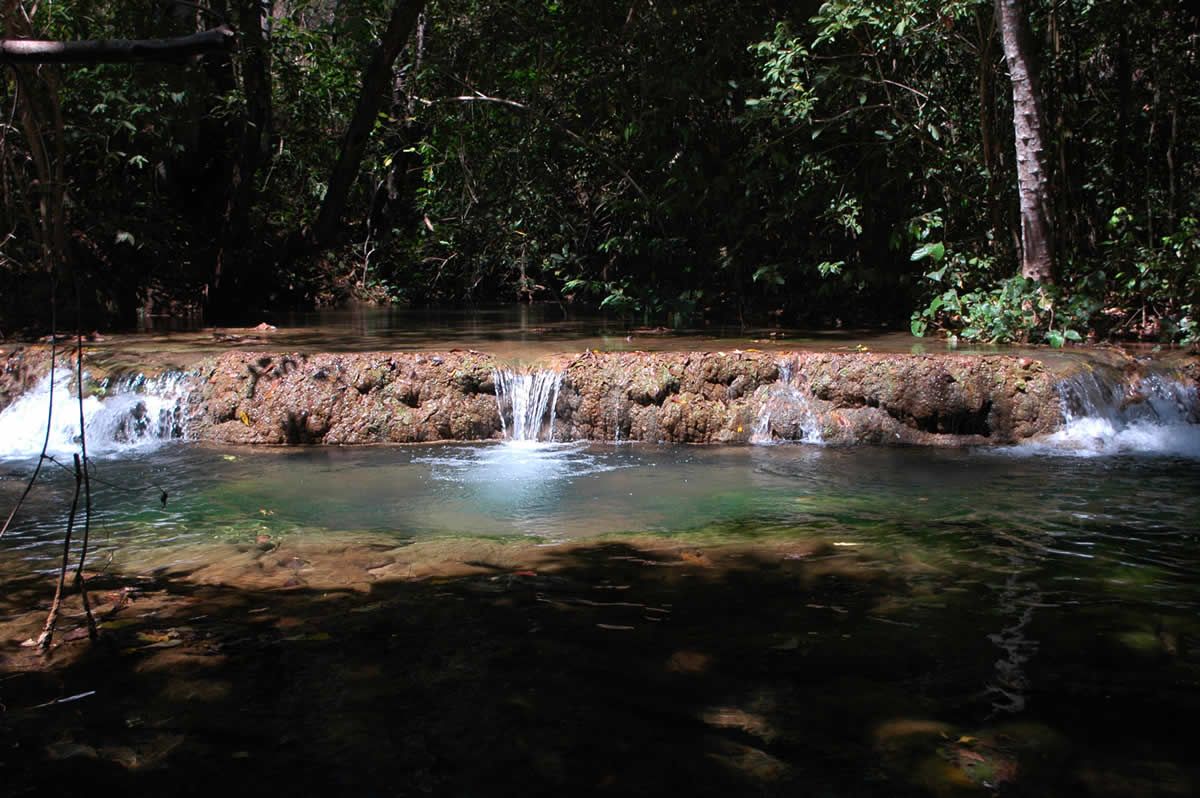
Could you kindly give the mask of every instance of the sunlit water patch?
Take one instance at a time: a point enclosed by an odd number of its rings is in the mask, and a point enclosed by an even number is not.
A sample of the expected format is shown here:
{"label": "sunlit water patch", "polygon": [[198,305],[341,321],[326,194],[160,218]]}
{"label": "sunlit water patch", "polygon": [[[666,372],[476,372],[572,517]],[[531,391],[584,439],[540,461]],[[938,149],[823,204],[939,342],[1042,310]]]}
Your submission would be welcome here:
{"label": "sunlit water patch", "polygon": [[[1147,579],[1194,589],[1199,556],[1200,470],[1193,461],[1164,458],[1011,458],[973,452],[878,448],[778,447],[675,447],[512,443],[359,449],[309,448],[274,450],[168,447],[96,463],[94,486],[101,547],[160,546],[182,541],[253,540],[258,536],[322,535],[372,530],[400,541],[439,536],[534,537],[560,541],[635,533],[729,541],[782,537],[826,540],[948,563],[997,564],[1003,573],[1012,550],[1030,554],[1038,566],[1080,573],[1080,579]],[[72,483],[70,475],[51,467],[2,546],[52,567]],[[0,465],[0,500],[7,508],[18,496],[27,475],[26,460]]]}

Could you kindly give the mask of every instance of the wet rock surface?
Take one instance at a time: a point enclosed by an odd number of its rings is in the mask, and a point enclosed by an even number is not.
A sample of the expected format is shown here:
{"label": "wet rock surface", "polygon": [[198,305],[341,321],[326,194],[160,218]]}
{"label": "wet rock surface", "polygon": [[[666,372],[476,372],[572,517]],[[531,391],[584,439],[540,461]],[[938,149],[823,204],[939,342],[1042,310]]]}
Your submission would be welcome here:
{"label": "wet rock surface", "polygon": [[[552,359],[545,367],[563,370],[556,406],[556,440],[626,440],[673,443],[747,443],[755,433],[774,439],[802,439],[789,413],[806,412],[818,420],[820,440],[836,443],[889,443],[947,445],[1012,442],[1053,430],[1062,420],[1055,378],[1038,360],[1004,356],[924,356],[742,352],[688,353],[593,353]],[[293,444],[361,444],[493,439],[502,435],[492,372],[501,365],[488,355],[474,352],[308,355],[237,353],[200,364],[189,404],[191,438],[228,443]],[[763,418],[764,406],[785,381],[801,401]]]}
{"label": "wet rock surface", "polygon": [[18,347],[8,349],[0,348],[0,412],[4,409],[23,393],[33,387],[41,378],[49,366],[49,351],[38,348]]}
{"label": "wet rock surface", "polygon": [[[830,443],[892,443],[942,445],[1009,443],[1053,430],[1062,420],[1055,377],[1037,360],[1005,356],[886,355],[855,353],[730,353],[622,353],[586,355],[567,365],[558,411],[565,437],[577,439],[664,441],[682,443],[745,442],[757,433],[761,438],[792,440],[811,436]],[[763,408],[782,386],[790,390],[792,402],[778,402],[768,419]],[[809,415],[809,423],[801,424],[796,414]],[[810,427],[810,435],[799,434],[802,426]]]}
{"label": "wet rock surface", "polygon": [[478,440],[498,437],[501,427],[491,379],[496,363],[490,356],[474,352],[295,355],[237,352],[197,365],[195,387],[188,398],[189,436],[206,441],[253,444],[337,444],[408,443],[447,440]]}
{"label": "wet rock surface", "polygon": [[[863,352],[590,352],[546,358],[532,368],[555,370],[562,375],[554,403],[556,441],[639,441],[655,443],[735,443],[808,440],[834,444],[882,444],[955,446],[1015,443],[1054,432],[1064,424],[1064,379],[1093,374],[1123,408],[1150,400],[1143,380],[1151,374],[1178,381],[1193,392],[1200,378],[1200,359],[1182,353],[1134,357],[1118,350],[1098,349],[1041,359],[1013,354],[902,354]],[[508,365],[491,355],[467,349],[444,352],[405,352],[298,354],[233,351],[191,364],[181,403],[189,439],[218,443],[267,445],[409,443],[500,439],[504,434],[493,375]],[[0,409],[37,382],[48,366],[48,353],[33,347],[11,351],[0,363]],[[89,359],[86,368],[94,375],[133,372]]]}

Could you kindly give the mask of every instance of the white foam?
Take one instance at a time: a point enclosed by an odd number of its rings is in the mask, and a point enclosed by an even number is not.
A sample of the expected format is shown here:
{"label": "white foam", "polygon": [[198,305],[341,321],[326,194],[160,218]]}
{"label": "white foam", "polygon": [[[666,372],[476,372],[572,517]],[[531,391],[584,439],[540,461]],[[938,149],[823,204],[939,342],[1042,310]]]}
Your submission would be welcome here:
{"label": "white foam", "polygon": [[1123,425],[1101,417],[1085,417],[1070,422],[1057,432],[1038,440],[1014,448],[1031,453],[1054,454],[1068,454],[1078,456],[1096,456],[1120,454],[1137,454],[1160,455],[1200,459],[1200,425],[1178,423],[1165,425],[1147,421],[1138,421]]}
{"label": "white foam", "polygon": [[501,444],[450,448],[441,456],[415,458],[414,462],[431,465],[431,476],[436,480],[463,483],[503,483],[517,486],[567,480],[598,473],[608,472],[625,466],[612,462],[602,454],[588,451],[589,444],[585,442],[567,443],[549,443],[525,440],[521,441],[507,441]]}
{"label": "white foam", "polygon": [[[83,412],[89,455],[115,453],[151,448],[182,435],[180,404],[180,374],[169,374],[150,380],[141,375],[109,385],[104,396],[86,396],[83,401]],[[46,434],[51,387],[48,376],[0,413],[0,458],[34,458],[40,453]],[[63,455],[79,450],[80,409],[71,374],[59,371],[55,378],[47,453],[54,455]]]}
{"label": "white foam", "polygon": [[779,379],[768,388],[750,437],[751,444],[769,445],[777,442],[771,423],[773,418],[777,419],[781,416],[791,420],[791,436],[785,436],[785,440],[819,444],[824,442],[819,417],[813,405],[807,388],[797,383],[792,362],[784,360],[778,363]]}
{"label": "white foam", "polygon": [[1131,384],[1089,371],[1064,381],[1059,387],[1065,424],[1061,429],[1049,435],[1013,448],[1018,453],[1057,454],[1089,457],[1122,454],[1145,454],[1200,459],[1200,398],[1195,387],[1162,374],[1152,374]]}
{"label": "white foam", "polygon": [[553,440],[556,403],[562,378],[562,372],[548,370],[520,373],[507,370],[496,370],[493,375],[500,418],[505,435],[513,441],[524,441]]}

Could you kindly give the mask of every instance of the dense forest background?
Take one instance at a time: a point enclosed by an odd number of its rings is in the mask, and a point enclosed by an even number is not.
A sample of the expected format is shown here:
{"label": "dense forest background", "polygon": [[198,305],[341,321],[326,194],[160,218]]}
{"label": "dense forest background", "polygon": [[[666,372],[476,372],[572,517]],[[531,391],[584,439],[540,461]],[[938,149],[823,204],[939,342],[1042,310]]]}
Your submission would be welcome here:
{"label": "dense forest background", "polygon": [[1200,12],[1180,0],[1028,0],[1019,4],[1039,96],[1054,271],[1047,280],[1023,277],[1012,86],[997,5],[990,0],[611,1],[397,0],[81,0],[69,3],[0,1],[6,37],[80,40],[179,37],[227,24],[232,46],[175,63],[13,64],[0,78],[0,332],[45,324],[52,285],[63,308],[78,300],[91,323],[131,326],[139,314],[204,314],[211,320],[360,299],[420,304],[526,300],[610,310],[649,323],[691,324],[703,319],[772,319],[791,325],[886,324],[974,339],[1063,342],[1091,335],[1190,341],[1200,339],[1200,138]]}

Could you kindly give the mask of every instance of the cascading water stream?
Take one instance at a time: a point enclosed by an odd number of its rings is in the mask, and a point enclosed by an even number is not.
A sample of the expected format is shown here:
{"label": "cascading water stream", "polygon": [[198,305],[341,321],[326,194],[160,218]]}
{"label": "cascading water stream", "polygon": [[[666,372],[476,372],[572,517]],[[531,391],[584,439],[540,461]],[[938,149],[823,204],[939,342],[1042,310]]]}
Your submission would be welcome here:
{"label": "cascading water stream", "polygon": [[454,484],[488,502],[508,516],[514,524],[526,529],[529,534],[547,535],[542,517],[562,500],[562,493],[574,479],[626,467],[624,463],[613,463],[607,454],[590,451],[587,442],[554,443],[555,408],[563,375],[560,371],[542,370],[521,373],[509,370],[493,371],[497,405],[505,438],[504,445],[492,447],[453,447],[433,456],[420,458],[416,461],[430,465],[435,480]]}
{"label": "cascading water stream", "polygon": [[752,444],[773,444],[777,439],[815,443],[823,443],[820,420],[811,402],[807,390],[798,384],[797,373],[791,361],[782,360],[778,363],[779,377],[777,382],[768,387],[768,394],[759,412],[750,439]]}
{"label": "cascading water stream", "polygon": [[1016,448],[1038,452],[1062,452],[1085,455],[1133,453],[1170,455],[1200,459],[1200,399],[1196,387],[1164,373],[1153,372],[1134,381],[1127,381],[1114,374],[1106,374],[1097,370],[1087,370],[1063,380],[1059,387],[1061,407],[1064,423],[1061,429],[1042,440]]}
{"label": "cascading water stream", "polygon": [[[173,372],[150,378],[140,374],[102,383],[102,393],[85,396],[83,403],[84,422],[87,428],[89,454],[103,454],[155,446],[165,441],[183,437],[183,423],[181,406],[183,373]],[[47,424],[50,381],[47,376],[34,388],[21,396],[0,413],[0,458],[33,457],[40,452]],[[71,374],[63,372],[56,376],[53,407],[50,413],[49,454],[62,454],[76,450],[80,433],[78,400]]]}
{"label": "cascading water stream", "polygon": [[562,378],[561,371],[541,370],[523,373],[506,370],[496,370],[493,374],[500,417],[505,436],[510,441],[530,442],[543,441],[552,442],[554,435],[555,407]]}

